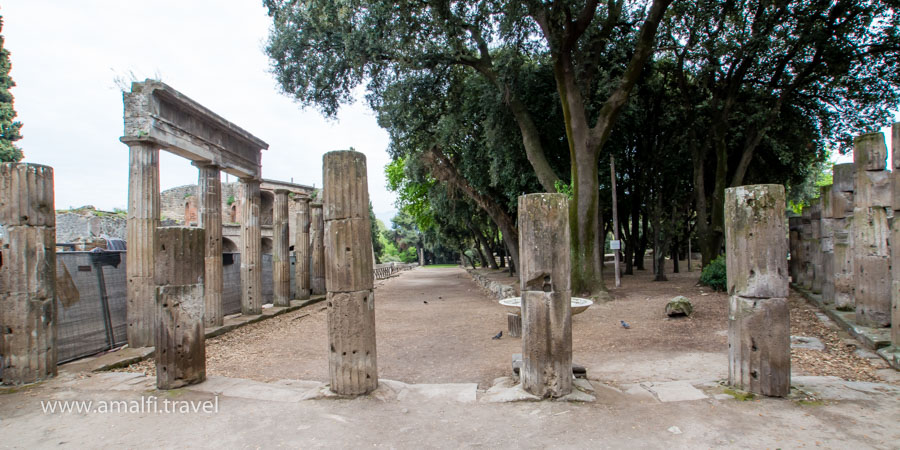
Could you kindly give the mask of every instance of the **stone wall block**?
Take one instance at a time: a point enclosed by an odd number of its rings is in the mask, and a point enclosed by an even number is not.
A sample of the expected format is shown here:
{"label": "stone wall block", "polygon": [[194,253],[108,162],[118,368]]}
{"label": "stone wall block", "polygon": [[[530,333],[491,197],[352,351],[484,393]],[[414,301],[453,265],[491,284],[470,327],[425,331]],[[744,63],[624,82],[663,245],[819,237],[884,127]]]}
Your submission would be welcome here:
{"label": "stone wall block", "polygon": [[855,301],[857,323],[873,327],[885,327],[890,325],[891,307],[891,270],[889,256],[857,256],[854,263]]}

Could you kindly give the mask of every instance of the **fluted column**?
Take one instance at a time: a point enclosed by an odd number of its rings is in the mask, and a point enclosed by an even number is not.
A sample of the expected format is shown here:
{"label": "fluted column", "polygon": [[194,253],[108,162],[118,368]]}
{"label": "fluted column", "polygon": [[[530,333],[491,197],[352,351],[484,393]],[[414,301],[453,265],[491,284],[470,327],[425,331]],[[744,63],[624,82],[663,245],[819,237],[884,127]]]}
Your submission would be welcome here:
{"label": "fluted column", "polygon": [[322,203],[312,203],[310,206],[310,283],[312,295],[321,295],[326,293],[325,268],[324,237],[324,225],[322,207]]}
{"label": "fluted column", "polygon": [[156,229],[159,225],[160,209],[159,166],[159,150],[154,144],[143,141],[128,142],[130,154],[130,163],[128,201],[126,269],[127,273],[126,310],[127,324],[127,339],[130,347],[150,347],[155,345],[154,330],[156,322],[154,271],[156,245]]}
{"label": "fluted column", "polygon": [[284,189],[275,189],[273,216],[273,279],[274,287],[273,302],[274,306],[290,306],[290,263],[288,190]]}
{"label": "fluted column", "polygon": [[241,201],[241,295],[242,314],[249,315],[257,315],[262,313],[262,263],[260,215],[260,183],[259,179],[242,178]]}
{"label": "fluted column", "polygon": [[220,168],[216,165],[195,163],[199,170],[199,189],[200,203],[199,226],[205,230],[204,258],[205,260],[204,327],[214,327],[223,325],[223,293],[224,289],[222,251],[221,179]]}
{"label": "fluted column", "polygon": [[310,294],[310,205],[308,197],[294,197],[298,204],[295,220],[295,244],[294,248],[295,262],[295,269],[296,297],[301,300],[309,299]]}
{"label": "fluted column", "polygon": [[47,379],[57,375],[56,255],[56,233],[53,168],[47,166],[17,163],[2,163],[0,167],[0,224],[6,233],[6,241],[0,248],[0,366],[3,384],[27,384]]}

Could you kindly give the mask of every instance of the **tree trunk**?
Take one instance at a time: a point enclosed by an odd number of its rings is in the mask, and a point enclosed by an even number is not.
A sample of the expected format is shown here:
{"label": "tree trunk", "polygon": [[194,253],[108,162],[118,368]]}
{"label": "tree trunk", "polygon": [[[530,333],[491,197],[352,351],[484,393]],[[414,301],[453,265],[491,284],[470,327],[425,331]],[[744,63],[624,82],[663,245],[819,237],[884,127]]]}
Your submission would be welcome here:
{"label": "tree trunk", "polygon": [[606,291],[602,277],[602,259],[600,242],[603,238],[600,232],[601,218],[599,211],[599,194],[598,163],[596,154],[585,148],[579,152],[576,147],[572,175],[573,197],[570,203],[570,213],[572,272],[572,292],[581,296],[597,296]]}

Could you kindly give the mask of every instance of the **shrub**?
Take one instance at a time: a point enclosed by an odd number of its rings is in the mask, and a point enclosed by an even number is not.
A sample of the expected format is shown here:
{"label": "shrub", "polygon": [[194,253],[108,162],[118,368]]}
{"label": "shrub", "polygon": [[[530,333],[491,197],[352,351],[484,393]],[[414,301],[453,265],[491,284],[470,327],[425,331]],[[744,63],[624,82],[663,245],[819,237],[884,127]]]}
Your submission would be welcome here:
{"label": "shrub", "polygon": [[727,280],[726,259],[724,253],[715,259],[702,269],[700,280],[699,280],[701,284],[711,287],[715,291],[727,291]]}

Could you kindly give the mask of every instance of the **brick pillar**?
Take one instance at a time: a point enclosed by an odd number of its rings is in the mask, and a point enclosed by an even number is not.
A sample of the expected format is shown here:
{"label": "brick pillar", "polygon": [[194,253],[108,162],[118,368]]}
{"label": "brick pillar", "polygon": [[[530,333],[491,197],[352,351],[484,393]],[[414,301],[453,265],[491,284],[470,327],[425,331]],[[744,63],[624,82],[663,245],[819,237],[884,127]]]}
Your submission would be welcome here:
{"label": "brick pillar", "polygon": [[257,315],[262,313],[262,261],[260,215],[260,181],[256,179],[242,178],[241,203],[241,295],[242,314],[249,315]]}
{"label": "brick pillar", "polygon": [[0,381],[4,384],[26,384],[48,379],[57,374],[56,246],[56,234],[53,169],[47,166],[19,163],[1,163],[0,168],[0,224],[5,229],[7,241],[0,248],[0,358]]}
{"label": "brick pillar", "polygon": [[788,289],[784,212],[785,208],[784,186],[779,185],[754,185],[726,189],[725,216],[727,271],[727,286],[730,297],[728,322],[729,368],[729,383],[737,387],[757,394],[782,397],[788,395],[790,387],[790,323],[787,299]]}
{"label": "brick pillar", "polygon": [[217,165],[195,163],[199,171],[199,189],[200,203],[199,226],[205,230],[204,259],[205,257],[204,325],[209,328],[223,325],[223,296],[224,286],[223,275],[222,242],[221,179],[220,169]]}
{"label": "brick pillar", "polygon": [[130,347],[150,347],[155,345],[154,330],[156,319],[154,269],[156,242],[156,229],[159,225],[160,209],[159,168],[159,150],[154,144],[144,141],[126,142],[130,151],[130,165],[128,199],[126,268],[127,276],[126,307],[127,327],[127,339]]}
{"label": "brick pillar", "polygon": [[284,189],[275,189],[273,216],[273,279],[274,287],[273,302],[274,306],[290,306],[290,265],[289,224],[288,191]]}

